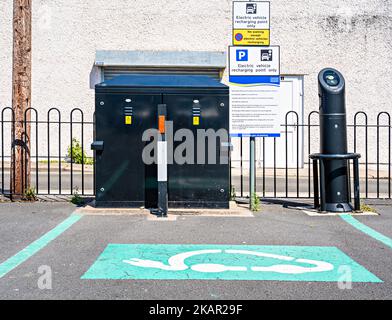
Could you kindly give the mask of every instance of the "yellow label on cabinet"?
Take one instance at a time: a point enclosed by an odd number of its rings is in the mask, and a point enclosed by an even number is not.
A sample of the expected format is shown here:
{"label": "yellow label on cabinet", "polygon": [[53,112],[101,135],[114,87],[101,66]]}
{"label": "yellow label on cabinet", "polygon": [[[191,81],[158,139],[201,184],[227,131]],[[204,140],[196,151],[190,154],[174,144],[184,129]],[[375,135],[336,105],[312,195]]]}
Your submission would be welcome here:
{"label": "yellow label on cabinet", "polygon": [[126,116],[125,119],[125,124],[128,125],[132,125],[132,116]]}
{"label": "yellow label on cabinet", "polygon": [[233,43],[235,46],[244,45],[250,45],[269,46],[270,44],[270,30],[264,29],[266,30],[238,29],[234,31],[233,39]]}

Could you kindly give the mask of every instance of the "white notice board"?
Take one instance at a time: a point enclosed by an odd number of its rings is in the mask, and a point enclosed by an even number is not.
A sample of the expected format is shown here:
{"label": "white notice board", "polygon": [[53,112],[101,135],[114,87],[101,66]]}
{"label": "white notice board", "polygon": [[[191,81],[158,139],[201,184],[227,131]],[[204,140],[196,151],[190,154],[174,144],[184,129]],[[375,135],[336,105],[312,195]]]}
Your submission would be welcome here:
{"label": "white notice board", "polygon": [[283,117],[281,108],[279,107],[280,103],[279,86],[236,86],[232,85],[230,88],[230,100],[231,105],[230,112],[230,131],[232,137],[280,137],[281,133],[281,126]]}

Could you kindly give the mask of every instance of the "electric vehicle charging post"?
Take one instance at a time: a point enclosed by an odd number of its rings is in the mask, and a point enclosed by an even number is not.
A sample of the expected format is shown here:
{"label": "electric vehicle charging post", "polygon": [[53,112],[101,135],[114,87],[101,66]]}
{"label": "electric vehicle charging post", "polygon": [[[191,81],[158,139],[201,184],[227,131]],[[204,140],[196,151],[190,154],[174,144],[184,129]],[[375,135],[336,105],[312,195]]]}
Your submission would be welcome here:
{"label": "electric vehicle charging post", "polygon": [[[320,154],[309,155],[313,162],[315,203],[315,207],[323,212],[350,212],[360,210],[359,164],[360,154],[349,154],[347,146],[347,123],[346,118],[345,85],[345,80],[342,74],[337,70],[330,68],[321,70],[318,77],[320,104]],[[354,184],[355,206],[351,206],[351,194],[349,168],[349,161],[353,159],[354,167]],[[317,167],[319,161],[320,189],[319,187]],[[321,198],[319,199],[319,189]]]}

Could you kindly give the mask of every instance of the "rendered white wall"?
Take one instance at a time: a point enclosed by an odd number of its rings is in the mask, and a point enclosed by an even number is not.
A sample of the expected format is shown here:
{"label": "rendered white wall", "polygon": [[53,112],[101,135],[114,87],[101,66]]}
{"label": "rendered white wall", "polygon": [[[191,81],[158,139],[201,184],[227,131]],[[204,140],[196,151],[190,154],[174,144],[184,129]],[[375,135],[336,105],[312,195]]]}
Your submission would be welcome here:
{"label": "rendered white wall", "polygon": [[[93,92],[90,88],[90,78],[96,50],[176,50],[199,51],[224,51],[231,42],[231,0],[157,0],[153,1],[133,0],[33,0],[33,84],[32,105],[44,115],[49,107],[61,107],[67,117],[71,108],[80,107],[85,111],[87,120],[91,118],[94,105]],[[347,102],[350,120],[354,112],[364,110],[368,112],[370,122],[375,122],[375,114],[380,111],[392,111],[390,97],[392,90],[392,0],[339,0],[335,1],[315,0],[271,0],[272,22],[272,44],[282,45],[282,74],[305,74],[305,113],[318,108],[317,85],[316,79],[318,71],[327,66],[337,67],[347,78]],[[11,105],[12,4],[12,0],[0,0],[0,106]]]}

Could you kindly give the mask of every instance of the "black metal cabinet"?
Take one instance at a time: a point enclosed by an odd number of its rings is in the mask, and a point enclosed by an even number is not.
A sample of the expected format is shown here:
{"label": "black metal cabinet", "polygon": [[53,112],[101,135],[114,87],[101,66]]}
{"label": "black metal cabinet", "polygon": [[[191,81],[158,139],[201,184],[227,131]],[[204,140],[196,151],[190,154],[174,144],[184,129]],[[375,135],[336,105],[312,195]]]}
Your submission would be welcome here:
{"label": "black metal cabinet", "polygon": [[[201,94],[174,94],[164,95],[163,100],[168,107],[168,120],[173,122],[174,135],[184,128],[191,130],[194,138],[193,162],[183,164],[175,161],[168,167],[168,177],[169,202],[171,206],[190,207],[226,207],[230,196],[229,173],[229,165],[221,162],[222,149],[228,144],[229,100],[227,95]],[[210,129],[218,134],[221,129],[226,130],[226,137],[216,135],[216,140],[206,138],[203,133]],[[175,154],[178,149],[185,140],[173,142]],[[209,143],[213,144],[214,150],[208,150]],[[212,156],[215,161],[209,161]],[[203,131],[199,136],[198,131]],[[195,117],[199,119],[195,122]],[[204,150],[201,149],[204,144]]]}
{"label": "black metal cabinet", "polygon": [[[93,145],[96,151],[96,206],[122,206],[155,208],[157,204],[157,163],[147,164],[142,159],[143,150],[149,142],[143,142],[142,136],[146,130],[158,127],[157,106],[164,103],[167,107],[167,121],[172,122],[173,140],[178,132],[185,130],[193,135],[193,163],[177,163],[174,154],[184,141],[173,141],[172,160],[168,167],[168,182],[169,206],[182,207],[228,207],[230,195],[230,170],[228,161],[221,163],[221,148],[227,148],[229,129],[229,89],[214,78],[203,76],[159,75],[134,75],[118,77],[96,86],[96,141]],[[227,132],[221,138],[217,137],[216,141],[205,140],[205,163],[200,160],[202,153],[198,148],[198,139],[198,130],[212,130],[217,133]],[[208,148],[210,142],[214,150],[216,163],[209,163],[207,159],[212,157],[212,152]]]}
{"label": "black metal cabinet", "polygon": [[143,164],[142,153],[146,143],[142,141],[142,135],[145,130],[156,127],[157,120],[156,107],[161,101],[161,95],[142,95],[110,93],[96,94],[96,141],[104,141],[104,150],[96,155],[96,202],[103,206],[154,206],[157,201],[157,184],[156,180],[157,172],[156,164],[149,165]]}

